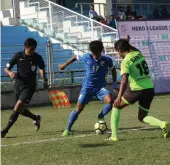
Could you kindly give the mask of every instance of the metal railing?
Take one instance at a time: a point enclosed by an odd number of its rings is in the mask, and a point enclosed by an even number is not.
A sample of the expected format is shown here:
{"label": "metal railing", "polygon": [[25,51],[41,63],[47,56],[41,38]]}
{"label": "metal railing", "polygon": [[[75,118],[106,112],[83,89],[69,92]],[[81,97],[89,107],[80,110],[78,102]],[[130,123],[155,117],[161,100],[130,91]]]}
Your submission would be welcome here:
{"label": "metal railing", "polygon": [[[153,11],[156,6],[161,6],[165,5],[166,6],[170,9],[170,3],[158,3],[154,2],[156,3],[114,3],[112,4],[114,12],[118,13],[119,11],[119,7],[122,6],[125,8],[128,6],[131,6],[133,11],[137,10],[137,11],[141,12],[136,14],[143,16],[142,15],[150,16],[151,15]],[[117,10],[114,10],[115,9]]]}
{"label": "metal railing", "polygon": [[[154,7],[157,6],[163,6],[163,5],[167,6],[168,9],[170,9],[170,2],[166,3],[156,3],[158,2],[152,3],[131,3],[123,2],[120,2],[116,3],[112,3],[112,11],[116,16],[119,11],[119,7],[121,6],[125,8],[128,6],[131,6],[134,12],[135,10],[139,11],[138,15],[147,15],[147,16],[151,14],[151,12],[153,12]],[[84,14],[86,11],[85,7],[86,9],[87,5],[90,9],[90,5],[103,5],[105,4],[91,3],[77,3],[77,7],[80,11],[81,14]],[[100,15],[100,11],[98,14]],[[100,10],[100,7],[99,8]]]}
{"label": "metal railing", "polygon": [[[49,36],[60,40],[64,42],[75,43],[88,42],[92,40],[106,38],[105,34],[110,33],[110,37],[111,35],[113,41],[117,39],[118,38],[118,34],[117,30],[107,26],[99,22],[84,16],[80,14],[61,6],[47,0],[26,0],[22,1],[18,0],[14,0],[14,4],[15,16],[20,18],[20,22],[27,25],[37,29],[37,30],[41,31]],[[18,8],[18,4],[20,5]]]}

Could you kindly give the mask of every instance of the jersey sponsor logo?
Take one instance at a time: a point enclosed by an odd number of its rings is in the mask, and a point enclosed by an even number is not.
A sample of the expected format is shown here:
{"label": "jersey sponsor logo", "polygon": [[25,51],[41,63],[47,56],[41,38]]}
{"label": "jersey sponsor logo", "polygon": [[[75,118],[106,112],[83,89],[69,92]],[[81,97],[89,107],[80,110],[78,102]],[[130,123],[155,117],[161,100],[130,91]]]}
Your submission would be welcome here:
{"label": "jersey sponsor logo", "polygon": [[101,61],[100,64],[100,66],[104,66],[105,62],[106,61]]}
{"label": "jersey sponsor logo", "polygon": [[36,70],[36,66],[34,65],[32,65],[31,68],[32,71],[35,71]]}
{"label": "jersey sponsor logo", "polygon": [[7,62],[6,67],[9,68],[10,66],[9,62],[8,64]]}
{"label": "jersey sponsor logo", "polygon": [[137,55],[133,57],[130,59],[133,63],[138,60],[142,58],[143,58],[142,54],[137,54]]}

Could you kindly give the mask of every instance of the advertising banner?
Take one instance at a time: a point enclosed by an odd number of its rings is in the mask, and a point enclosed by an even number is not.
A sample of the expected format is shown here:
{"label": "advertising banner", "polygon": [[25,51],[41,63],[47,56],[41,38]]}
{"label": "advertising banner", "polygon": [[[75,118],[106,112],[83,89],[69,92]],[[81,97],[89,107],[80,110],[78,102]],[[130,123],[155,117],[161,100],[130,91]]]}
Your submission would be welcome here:
{"label": "advertising banner", "polygon": [[118,29],[120,38],[124,38],[127,35],[129,35],[131,39],[130,38],[130,43],[141,51],[145,57],[146,60],[149,66],[153,80],[155,85],[155,89],[156,93],[163,93],[170,92],[170,20],[154,21],[136,20],[134,21],[122,21],[118,22]]}

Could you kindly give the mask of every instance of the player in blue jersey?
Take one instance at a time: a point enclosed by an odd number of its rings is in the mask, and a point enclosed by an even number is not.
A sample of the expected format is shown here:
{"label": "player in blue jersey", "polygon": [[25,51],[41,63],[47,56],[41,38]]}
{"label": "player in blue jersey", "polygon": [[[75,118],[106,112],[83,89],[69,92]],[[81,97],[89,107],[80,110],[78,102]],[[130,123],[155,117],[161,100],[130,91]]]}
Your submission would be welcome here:
{"label": "player in blue jersey", "polygon": [[104,116],[110,112],[112,108],[113,100],[112,93],[105,88],[104,87],[106,86],[106,82],[105,78],[108,71],[108,67],[112,69],[112,73],[113,81],[116,81],[116,71],[111,58],[103,55],[102,54],[103,48],[104,50],[103,43],[100,41],[91,41],[89,45],[90,53],[87,53],[81,56],[74,56],[68,60],[68,61],[63,64],[59,64],[58,66],[60,70],[64,70],[68,65],[76,61],[77,60],[81,61],[80,60],[85,62],[86,77],[83,83],[78,100],[76,108],[71,112],[69,121],[66,129],[63,133],[62,135],[64,136],[68,136],[72,133],[70,133],[72,127],[74,123],[77,119],[79,115],[84,108],[87,103],[94,97],[92,96],[97,96],[99,99],[105,103],[103,110],[98,114],[98,120],[104,120]]}

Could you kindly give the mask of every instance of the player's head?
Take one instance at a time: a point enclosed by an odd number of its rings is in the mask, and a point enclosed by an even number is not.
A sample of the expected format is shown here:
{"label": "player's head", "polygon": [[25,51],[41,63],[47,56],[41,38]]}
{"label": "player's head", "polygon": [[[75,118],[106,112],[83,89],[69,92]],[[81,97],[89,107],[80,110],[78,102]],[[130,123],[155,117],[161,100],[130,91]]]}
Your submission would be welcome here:
{"label": "player's head", "polygon": [[94,59],[99,59],[101,56],[101,54],[104,48],[103,45],[102,41],[97,40],[90,42],[89,47],[89,48]]}
{"label": "player's head", "polygon": [[36,40],[35,40],[32,38],[27,38],[29,39],[25,40],[24,46],[25,48],[25,54],[29,56],[33,55],[37,46],[37,44]]}
{"label": "player's head", "polygon": [[124,58],[126,54],[130,52],[130,46],[129,42],[125,39],[121,39],[117,41],[114,43],[115,50],[119,53],[119,55],[123,58]]}

